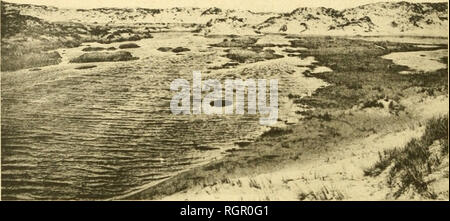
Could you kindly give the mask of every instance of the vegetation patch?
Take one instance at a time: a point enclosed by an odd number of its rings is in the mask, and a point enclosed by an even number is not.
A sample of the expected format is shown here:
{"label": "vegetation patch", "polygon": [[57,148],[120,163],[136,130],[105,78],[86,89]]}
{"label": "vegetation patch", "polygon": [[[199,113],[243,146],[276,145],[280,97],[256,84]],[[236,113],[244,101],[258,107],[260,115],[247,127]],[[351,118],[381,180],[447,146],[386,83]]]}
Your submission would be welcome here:
{"label": "vegetation patch", "polygon": [[134,43],[129,43],[125,44],[121,44],[119,47],[120,49],[135,48],[139,48],[140,46]]}
{"label": "vegetation patch", "polygon": [[190,49],[188,48],[181,47],[177,47],[173,49],[172,48],[172,52],[176,53],[187,52],[185,51],[190,51]]}
{"label": "vegetation patch", "polygon": [[221,42],[216,44],[211,44],[211,46],[218,47],[224,47],[228,48],[233,47],[246,47],[252,45],[254,45],[257,41],[258,40],[257,38],[249,37],[238,37],[230,39],[225,39]]}
{"label": "vegetation patch", "polygon": [[409,70],[407,67],[393,64],[392,61],[383,58],[381,56],[394,52],[433,50],[437,49],[428,49],[420,48],[413,44],[404,43],[382,42],[372,42],[360,40],[354,40],[341,37],[299,37],[295,40],[291,40],[291,47],[309,48],[301,53],[304,56],[312,56],[322,65],[330,68],[334,71],[333,74],[323,73],[315,73],[314,76],[336,86],[322,88],[317,91],[313,99],[307,97],[296,100],[297,102],[314,107],[346,109],[362,103],[367,107],[381,107],[377,100],[380,99],[386,99],[398,102],[401,97],[404,97],[404,89],[412,87],[421,87],[443,92],[448,90],[447,80],[448,76],[446,69],[436,71],[426,75],[417,74],[405,75],[397,74],[401,71]]}
{"label": "vegetation patch", "polygon": [[[426,198],[431,199],[436,199],[439,195],[429,188],[429,184],[434,181],[435,177],[431,180],[428,176],[442,169],[443,167],[447,169],[442,175],[448,179],[448,157],[449,150],[448,139],[448,116],[441,117],[432,119],[427,122],[425,131],[423,135],[420,139],[413,139],[402,148],[398,148],[380,153],[380,159],[370,168],[364,171],[366,176],[379,176],[383,171],[388,171],[387,182],[390,187],[395,189],[393,196],[397,198],[406,192],[411,189]],[[445,157],[447,165],[442,165],[445,161]]]}
{"label": "vegetation patch", "polygon": [[161,47],[157,49],[158,51],[165,52],[171,51],[173,49],[170,47]]}
{"label": "vegetation patch", "polygon": [[79,66],[74,69],[80,70],[87,69],[91,69],[97,67],[96,65],[81,65],[83,66]]}
{"label": "vegetation patch", "polygon": [[86,52],[97,51],[101,51],[106,49],[102,47],[85,47],[87,48],[83,48],[82,51]]}
{"label": "vegetation patch", "polygon": [[269,49],[265,50],[258,50],[238,49],[229,49],[231,50],[227,50],[227,54],[224,56],[234,61],[236,61],[240,63],[250,63],[267,60],[281,58],[284,56],[276,54],[275,55],[274,51]]}
{"label": "vegetation patch", "polygon": [[328,201],[339,200],[343,200],[345,199],[345,195],[340,191],[335,189],[326,187],[325,186],[320,189],[321,190],[316,191],[300,192],[298,195],[298,200],[303,201],[307,201],[311,200],[318,201]]}
{"label": "vegetation patch", "polygon": [[83,48],[82,51],[86,52],[99,51],[110,50],[108,51],[115,50],[117,49],[114,47],[110,47],[106,48],[102,47],[85,47],[87,48]]}
{"label": "vegetation patch", "polygon": [[124,61],[135,60],[139,58],[133,57],[131,53],[126,51],[118,51],[116,52],[94,52],[86,53],[78,57],[71,60],[70,62],[73,63],[80,63],[99,62],[107,62]]}
{"label": "vegetation patch", "polygon": [[23,54],[18,51],[16,56],[12,55],[8,56],[2,50],[1,65],[1,71],[13,71],[26,68],[37,67],[41,67],[51,65],[59,64],[62,58],[58,52],[32,52]]}

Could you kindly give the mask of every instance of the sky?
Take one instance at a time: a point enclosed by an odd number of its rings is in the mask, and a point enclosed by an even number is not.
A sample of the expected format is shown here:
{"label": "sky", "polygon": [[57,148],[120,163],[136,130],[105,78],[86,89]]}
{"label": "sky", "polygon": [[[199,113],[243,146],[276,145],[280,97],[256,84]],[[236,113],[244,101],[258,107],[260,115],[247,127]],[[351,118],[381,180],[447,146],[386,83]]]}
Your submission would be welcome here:
{"label": "sky", "polygon": [[[299,7],[320,7],[320,6],[338,9],[349,8],[365,4],[383,1],[388,2],[395,2],[401,0],[70,0],[72,1],[64,0],[4,0],[8,2],[33,4],[54,6],[64,8],[90,8],[109,7],[132,8],[138,7],[147,8],[161,8],[184,7],[198,7],[202,8],[213,7],[217,7],[227,9],[234,9],[249,10],[257,12],[263,11],[288,12]],[[409,0],[409,2],[448,2],[448,0]]]}

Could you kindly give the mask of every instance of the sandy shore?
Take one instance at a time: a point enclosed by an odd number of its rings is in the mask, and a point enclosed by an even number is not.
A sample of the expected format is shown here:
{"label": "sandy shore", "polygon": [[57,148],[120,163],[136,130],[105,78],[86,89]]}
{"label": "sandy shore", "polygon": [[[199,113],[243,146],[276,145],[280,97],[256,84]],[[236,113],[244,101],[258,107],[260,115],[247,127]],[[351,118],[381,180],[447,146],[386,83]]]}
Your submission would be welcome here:
{"label": "sandy shore", "polygon": [[[391,190],[386,184],[386,174],[376,177],[369,177],[364,175],[364,169],[369,168],[379,159],[379,152],[403,146],[413,138],[418,138],[424,133],[424,127],[419,124],[433,117],[441,116],[448,113],[448,107],[449,103],[448,96],[440,96],[423,100],[419,96],[404,101],[410,111],[420,118],[419,123],[398,131],[381,131],[368,137],[355,140],[349,143],[340,143],[333,151],[308,155],[309,160],[288,165],[284,168],[274,172],[261,174],[253,176],[246,176],[233,179],[207,187],[196,187],[192,189],[162,198],[162,200],[187,200],[191,201],[200,200],[295,200],[390,200]],[[448,187],[448,177],[445,181],[439,184]],[[403,199],[410,199],[418,196],[409,195]]]}

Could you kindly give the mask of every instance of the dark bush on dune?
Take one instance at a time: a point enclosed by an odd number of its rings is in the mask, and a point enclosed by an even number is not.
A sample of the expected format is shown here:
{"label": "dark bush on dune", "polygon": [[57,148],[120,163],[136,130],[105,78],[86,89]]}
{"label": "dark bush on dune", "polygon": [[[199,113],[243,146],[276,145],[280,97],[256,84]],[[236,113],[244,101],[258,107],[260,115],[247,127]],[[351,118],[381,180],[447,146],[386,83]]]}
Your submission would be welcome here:
{"label": "dark bush on dune", "polygon": [[84,65],[74,68],[78,70],[89,69],[97,67],[96,65]]}
{"label": "dark bush on dune", "polygon": [[158,51],[165,52],[171,51],[173,49],[170,47],[161,47],[157,49]]}
{"label": "dark bush on dune", "polygon": [[123,41],[136,41],[147,38],[153,38],[153,37],[148,31],[142,32],[137,31],[137,30],[130,29],[126,28],[128,29],[120,29],[113,31],[112,29],[107,31],[112,31],[112,33],[102,34],[97,34],[98,38],[97,42],[102,43],[125,42]]}
{"label": "dark bush on dune", "polygon": [[253,45],[257,42],[257,40],[256,38],[246,37],[239,37],[237,38],[232,38],[231,40],[225,39],[222,42],[214,44],[211,44],[211,46],[216,47],[247,47]]}
{"label": "dark bush on dune", "polygon": [[188,48],[181,47],[177,47],[173,49],[172,48],[172,52],[177,53],[188,51],[190,51],[190,49]]}
{"label": "dark bush on dune", "polygon": [[280,136],[285,134],[289,134],[293,132],[293,131],[294,130],[290,129],[275,127],[271,127],[269,130],[264,132],[261,136],[262,138],[267,137]]}
{"label": "dark bush on dune", "polygon": [[75,63],[79,63],[98,62],[104,62],[121,61],[125,61],[139,59],[135,57],[133,57],[131,53],[126,51],[118,51],[116,52],[96,52],[86,53],[78,57],[71,60],[70,62]]}
{"label": "dark bush on dune", "polygon": [[111,50],[116,50],[116,48],[114,47],[110,47],[106,48],[102,47],[87,47],[81,50],[87,52],[96,51]]}
{"label": "dark bush on dune", "polygon": [[249,63],[267,60],[274,59],[282,58],[284,56],[276,54],[275,54],[273,50],[267,50],[258,52],[257,50],[237,49],[230,49],[232,50],[228,50],[226,55],[224,56],[232,60],[236,61],[240,63]]}
{"label": "dark bush on dune", "polygon": [[140,46],[134,43],[129,43],[125,44],[121,44],[119,47],[120,49],[133,48],[139,48]]}
{"label": "dark bush on dune", "polygon": [[81,50],[83,51],[87,51],[85,52],[94,51],[101,51],[106,49],[102,47],[87,47],[83,49]]}

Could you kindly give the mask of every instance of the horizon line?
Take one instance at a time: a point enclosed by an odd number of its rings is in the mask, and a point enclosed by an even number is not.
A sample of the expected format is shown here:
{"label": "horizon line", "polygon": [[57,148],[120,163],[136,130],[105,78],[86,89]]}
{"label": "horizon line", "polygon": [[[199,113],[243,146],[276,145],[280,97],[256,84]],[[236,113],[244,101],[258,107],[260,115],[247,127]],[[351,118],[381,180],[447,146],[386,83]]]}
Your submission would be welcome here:
{"label": "horizon line", "polygon": [[[337,10],[342,10],[360,7],[362,6],[375,4],[386,3],[398,3],[402,2],[413,3],[418,3],[422,4],[427,3],[444,3],[448,4],[448,1],[437,0],[421,0],[417,1],[397,0],[386,1],[380,0],[365,0],[371,2],[339,8],[326,6],[304,6],[292,7],[286,10],[271,10],[273,11],[265,10],[257,10],[246,8],[240,8],[222,7],[212,4],[202,6],[204,7],[193,5],[174,6],[164,7],[150,7],[145,5],[123,6],[111,6],[97,7],[99,6],[72,7],[68,6],[64,7],[52,4],[38,3],[28,3],[23,1],[31,2],[37,0],[0,0],[1,2],[10,3],[8,4],[27,5],[42,6],[58,8],[59,9],[84,9],[88,10],[97,9],[103,9],[107,8],[114,9],[140,9],[138,8],[147,9],[163,9],[186,8],[197,8],[202,9],[217,8],[226,10],[247,11],[257,13],[268,13],[272,12],[279,13],[287,13],[291,12],[296,9],[301,8],[331,8]],[[41,0],[44,1],[54,1],[52,0]],[[319,2],[318,0],[314,2]],[[322,0],[327,1],[329,0]],[[297,1],[293,0],[291,1]],[[306,0],[304,1],[310,1]]]}

